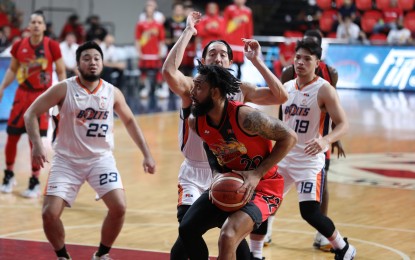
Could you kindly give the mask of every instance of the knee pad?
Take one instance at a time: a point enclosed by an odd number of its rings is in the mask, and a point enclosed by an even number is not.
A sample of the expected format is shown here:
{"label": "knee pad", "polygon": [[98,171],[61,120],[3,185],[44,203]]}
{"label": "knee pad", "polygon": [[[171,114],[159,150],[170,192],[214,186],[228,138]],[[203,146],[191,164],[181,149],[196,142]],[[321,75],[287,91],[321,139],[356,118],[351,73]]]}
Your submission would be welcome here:
{"label": "knee pad", "polygon": [[268,223],[268,219],[261,223],[261,225],[259,227],[251,232],[252,234],[261,235],[266,235],[267,233]]}

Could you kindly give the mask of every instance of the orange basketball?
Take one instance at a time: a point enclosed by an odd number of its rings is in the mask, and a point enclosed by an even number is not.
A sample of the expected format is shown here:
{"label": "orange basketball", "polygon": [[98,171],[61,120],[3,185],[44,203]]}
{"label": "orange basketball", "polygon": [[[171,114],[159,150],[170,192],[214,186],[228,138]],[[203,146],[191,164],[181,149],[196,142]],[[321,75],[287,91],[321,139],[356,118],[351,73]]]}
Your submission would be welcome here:
{"label": "orange basketball", "polygon": [[243,207],[247,203],[243,201],[244,194],[245,196],[245,191],[238,193],[237,194],[237,190],[243,185],[244,181],[242,176],[233,172],[226,173],[222,173],[219,177],[215,179],[211,186],[210,194],[210,198],[215,205],[222,210],[227,212],[231,212],[236,211]]}

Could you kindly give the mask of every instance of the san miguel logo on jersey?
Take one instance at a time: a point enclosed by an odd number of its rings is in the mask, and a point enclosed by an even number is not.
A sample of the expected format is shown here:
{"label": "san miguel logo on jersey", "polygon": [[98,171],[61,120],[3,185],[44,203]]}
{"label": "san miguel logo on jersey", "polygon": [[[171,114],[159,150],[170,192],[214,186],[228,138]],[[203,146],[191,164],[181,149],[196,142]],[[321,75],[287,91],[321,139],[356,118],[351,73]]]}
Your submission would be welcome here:
{"label": "san miguel logo on jersey", "polygon": [[242,155],[247,154],[247,149],[244,144],[239,142],[236,140],[232,140],[228,141],[222,140],[217,144],[211,145],[210,149],[217,158],[218,161],[221,166],[225,165],[240,157]]}
{"label": "san miguel logo on jersey", "polygon": [[79,111],[76,117],[77,119],[78,124],[82,125],[83,124],[87,121],[90,120],[105,120],[108,118],[109,112],[110,111],[97,111],[92,108],[87,108],[87,109]]}

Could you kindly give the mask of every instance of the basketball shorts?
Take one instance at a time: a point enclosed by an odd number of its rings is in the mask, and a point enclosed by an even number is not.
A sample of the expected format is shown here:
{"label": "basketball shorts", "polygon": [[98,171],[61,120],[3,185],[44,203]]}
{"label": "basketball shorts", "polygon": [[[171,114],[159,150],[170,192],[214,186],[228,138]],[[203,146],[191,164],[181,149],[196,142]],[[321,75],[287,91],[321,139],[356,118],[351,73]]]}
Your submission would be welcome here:
{"label": "basketball shorts", "polygon": [[284,190],[284,196],[287,194],[293,184],[295,185],[298,194],[298,198],[300,202],[305,201],[314,201],[321,202],[321,197],[323,193],[324,181],[323,175],[325,174],[324,167],[319,166],[309,167],[305,164],[297,163],[290,163],[285,159],[278,164],[279,168],[279,172],[284,178],[285,183]]}
{"label": "basketball shorts", "polygon": [[241,210],[246,213],[252,218],[256,225],[256,228],[271,215],[275,213],[280,206],[282,202],[283,198],[284,180],[283,176],[282,176],[276,172],[272,177],[266,179],[262,179],[258,184],[255,190],[254,196],[248,204],[244,206]]}
{"label": "basketball shorts", "polygon": [[87,159],[76,160],[67,158],[55,153],[44,194],[60,197],[65,201],[68,207],[71,207],[75,200],[81,186],[87,181],[97,194],[98,199],[114,189],[123,189],[121,177],[116,167],[115,159],[112,154],[104,155],[100,157],[86,160]]}
{"label": "basketball shorts", "polygon": [[[11,135],[19,135],[25,133],[26,131],[24,120],[24,114],[31,104],[34,102],[37,97],[41,95],[45,91],[33,91],[27,90],[19,86],[16,91],[14,100],[8,121],[7,128],[7,133]],[[46,136],[47,134],[49,116],[48,113],[43,113],[39,118],[39,122],[40,132],[41,136]]]}
{"label": "basketball shorts", "polygon": [[185,159],[182,164],[179,171],[178,182],[178,206],[183,205],[192,205],[200,196],[204,192],[209,189],[212,182],[212,171],[210,167],[208,162],[196,162]]}

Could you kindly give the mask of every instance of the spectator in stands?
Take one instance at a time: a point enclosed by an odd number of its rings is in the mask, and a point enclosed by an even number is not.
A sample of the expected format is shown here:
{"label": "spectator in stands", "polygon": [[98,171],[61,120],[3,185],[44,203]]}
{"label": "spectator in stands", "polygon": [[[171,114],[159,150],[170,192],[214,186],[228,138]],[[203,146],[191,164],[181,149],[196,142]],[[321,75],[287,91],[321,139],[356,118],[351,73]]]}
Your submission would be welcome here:
{"label": "spectator in stands", "polygon": [[154,10],[153,19],[161,24],[163,24],[165,21],[165,17],[163,13],[157,10],[157,8],[158,6],[156,1],[154,0],[148,0],[146,3],[146,5],[144,11],[139,15],[138,22],[147,20],[146,19],[146,10],[150,5]]}
{"label": "spectator in stands", "polygon": [[68,33],[70,32],[74,33],[77,39],[77,44],[82,44],[85,40],[85,31],[83,26],[79,21],[79,17],[77,14],[73,14],[68,17],[67,21],[64,25],[60,35],[59,37],[60,41],[63,41]]}
{"label": "spectator in stands", "polygon": [[412,44],[413,42],[413,40],[411,36],[411,31],[403,26],[402,24],[397,24],[395,29],[391,29],[388,34],[387,38],[387,42],[390,44],[397,45],[405,45]]}
{"label": "spectator in stands", "polygon": [[398,2],[398,0],[390,0],[390,2],[389,7],[385,8],[382,10],[383,18],[375,25],[373,29],[373,33],[389,32],[389,30],[396,29],[398,24],[402,25],[403,23],[403,10],[399,7]]}
{"label": "spectator in stands", "polygon": [[155,89],[161,86],[162,80],[160,72],[162,62],[163,52],[165,48],[165,31],[163,25],[156,20],[154,15],[157,6],[154,5],[155,1],[148,1],[145,9],[146,19],[143,21],[139,21],[136,25],[135,38],[136,42],[135,44],[138,56],[138,66],[141,72],[140,77],[140,83],[141,87],[140,94],[141,98],[147,98],[149,94],[154,94]]}
{"label": "spectator in stands", "polygon": [[120,58],[119,52],[117,52],[117,48],[114,44],[115,40],[114,36],[110,34],[107,34],[100,46],[103,52],[103,64],[104,66],[102,78],[106,81],[118,87],[123,87],[124,83],[124,70],[126,67],[126,63],[122,60]]}
{"label": "spectator in stands", "polygon": [[60,47],[62,55],[63,60],[65,64],[66,72],[67,78],[77,75],[77,70],[76,55],[76,51],[79,45],[77,44],[75,35],[73,32],[69,32],[66,36],[64,41],[60,42]]}
{"label": "spectator in stands", "polygon": [[349,16],[351,18],[352,22],[358,25],[360,25],[360,17],[356,8],[356,6],[353,0],[344,0],[343,3],[343,5],[339,8],[338,9],[338,23],[342,23],[345,16]]}
{"label": "spectator in stands", "polygon": [[289,39],[288,39],[279,44],[279,57],[278,59],[274,61],[273,66],[275,75],[280,79],[281,79],[282,70],[287,66],[293,64],[294,60],[296,43],[295,40]]}
{"label": "spectator in stands", "polygon": [[315,0],[308,0],[304,7],[300,11],[296,16],[294,20],[290,18],[285,20],[290,23],[291,23],[291,29],[293,30],[306,31],[306,30],[318,28],[319,24],[319,21],[322,14],[322,10],[317,5]]}
{"label": "spectator in stands", "polygon": [[165,41],[169,50],[171,49],[178,39],[186,26],[186,17],[184,11],[184,7],[182,3],[174,3],[172,9],[172,16],[167,18],[164,24],[166,35]]}
{"label": "spectator in stands", "polygon": [[10,43],[7,36],[4,31],[4,27],[0,27],[0,52],[3,52],[10,44]]}
{"label": "spectator in stands", "polygon": [[241,39],[244,38],[249,39],[253,38],[253,21],[252,12],[250,8],[245,5],[246,0],[234,0],[234,4],[227,6],[224,11],[225,31],[225,39],[229,44],[233,51],[233,61],[237,66],[237,78],[240,79],[241,77],[241,67],[244,62],[244,45]]}
{"label": "spectator in stands", "polygon": [[218,4],[214,2],[209,2],[206,6],[206,11],[200,22],[196,26],[198,34],[196,35],[201,42],[201,50],[206,46],[206,44],[213,40],[222,39],[225,31],[225,26],[223,17],[220,15],[219,8]]}
{"label": "spectator in stands", "polygon": [[46,36],[54,40],[57,40],[58,38],[54,31],[53,23],[52,22],[48,22],[46,23],[46,27],[45,36]]}
{"label": "spectator in stands", "polygon": [[87,23],[89,27],[86,33],[86,41],[97,41],[102,42],[107,35],[108,33],[107,29],[103,27],[101,23],[100,18],[98,15],[92,15],[87,19]]}
{"label": "spectator in stands", "polygon": [[7,14],[9,22],[10,21],[13,19],[13,18],[23,14],[21,12],[17,10],[15,2],[12,0],[0,0],[0,4],[1,8],[2,11]]}
{"label": "spectator in stands", "polygon": [[337,28],[336,38],[346,40],[350,43],[354,43],[359,42],[367,38],[365,34],[360,28],[357,24],[353,23],[352,19],[349,15],[345,15],[342,20],[342,23],[339,24]]}

